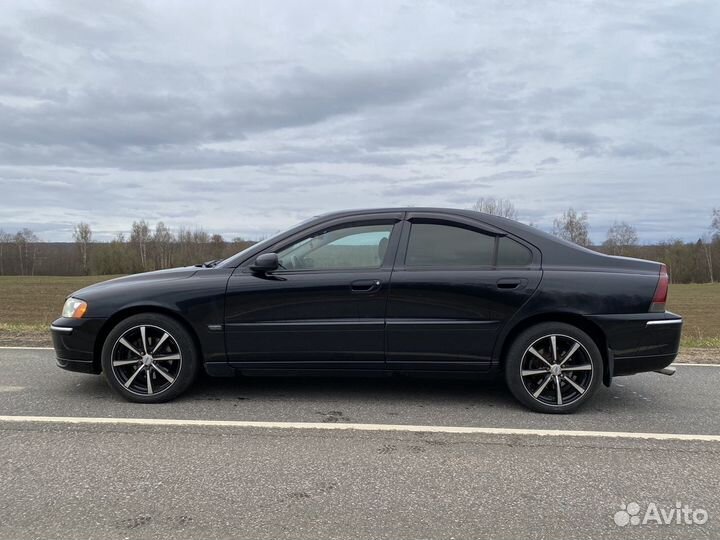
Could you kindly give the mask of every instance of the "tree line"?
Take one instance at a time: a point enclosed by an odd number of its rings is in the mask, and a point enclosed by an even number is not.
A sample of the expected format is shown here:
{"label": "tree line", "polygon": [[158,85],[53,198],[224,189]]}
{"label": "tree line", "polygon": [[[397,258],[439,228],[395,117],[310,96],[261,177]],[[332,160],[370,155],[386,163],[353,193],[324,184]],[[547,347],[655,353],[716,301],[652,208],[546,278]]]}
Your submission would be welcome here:
{"label": "tree line", "polygon": [[[226,240],[221,234],[212,234],[203,230],[182,228],[173,232],[161,221],[153,226],[144,220],[133,222],[128,236],[121,232],[110,242],[94,242],[91,225],[83,222],[76,224],[73,233],[74,242],[58,243],[41,242],[34,232],[26,228],[13,235],[0,230],[0,275],[95,275],[126,274],[195,264],[204,261],[225,258],[250,246],[254,242],[241,238]],[[599,245],[591,245],[589,214],[570,208],[554,219],[552,233],[561,238],[607,254],[642,258],[664,262],[668,267],[673,283],[697,283],[714,282],[720,275],[720,208],[714,209],[709,219],[708,228],[698,235],[698,240],[694,242],[671,239],[653,244],[641,244],[636,228],[623,221],[614,223],[607,231],[605,240]],[[519,220],[519,213],[512,202],[506,199],[481,198],[472,206],[474,210]]]}
{"label": "tree line", "polygon": [[0,230],[0,275],[102,275],[134,273],[195,264],[205,261],[225,258],[250,246],[253,242],[238,237],[228,241],[222,235],[209,233],[204,230],[181,228],[173,233],[163,222],[158,222],[154,228],[144,220],[134,221],[128,237],[122,232],[109,242],[94,242],[91,226],[83,222],[76,224],[73,233],[73,242],[41,242],[31,230],[24,229],[12,235]]}

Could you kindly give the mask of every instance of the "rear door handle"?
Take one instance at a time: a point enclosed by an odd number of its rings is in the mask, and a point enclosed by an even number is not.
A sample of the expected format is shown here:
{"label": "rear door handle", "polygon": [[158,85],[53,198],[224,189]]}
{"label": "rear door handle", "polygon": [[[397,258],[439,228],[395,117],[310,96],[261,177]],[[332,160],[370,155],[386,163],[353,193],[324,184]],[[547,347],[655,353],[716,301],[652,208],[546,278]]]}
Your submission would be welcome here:
{"label": "rear door handle", "polygon": [[381,289],[382,281],[375,279],[370,280],[358,280],[351,283],[351,289],[352,293],[357,294],[368,294],[373,293]]}
{"label": "rear door handle", "polygon": [[528,281],[526,279],[516,278],[505,278],[497,281],[497,287],[500,289],[518,289],[524,287]]}

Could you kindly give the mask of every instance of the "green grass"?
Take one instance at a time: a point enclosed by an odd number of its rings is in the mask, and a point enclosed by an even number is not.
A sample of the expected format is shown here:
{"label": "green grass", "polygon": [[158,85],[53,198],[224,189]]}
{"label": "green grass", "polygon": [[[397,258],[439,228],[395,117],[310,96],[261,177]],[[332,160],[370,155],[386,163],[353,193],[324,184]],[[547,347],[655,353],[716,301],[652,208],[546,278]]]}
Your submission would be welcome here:
{"label": "green grass", "polygon": [[47,326],[55,319],[59,317],[66,296],[79,289],[91,284],[111,279],[115,276],[0,276],[0,296],[2,308],[0,312],[0,324],[11,325]]}
{"label": "green grass", "polygon": [[[0,276],[0,341],[7,343],[14,340],[23,341],[23,336],[34,337],[37,341],[43,336],[48,339],[47,326],[59,316],[65,297],[74,291],[90,284],[110,279],[116,276],[65,277],[55,276]],[[673,284],[670,288],[668,309],[682,315],[685,320],[682,343],[684,347],[711,348],[720,348],[720,283],[714,284]]]}

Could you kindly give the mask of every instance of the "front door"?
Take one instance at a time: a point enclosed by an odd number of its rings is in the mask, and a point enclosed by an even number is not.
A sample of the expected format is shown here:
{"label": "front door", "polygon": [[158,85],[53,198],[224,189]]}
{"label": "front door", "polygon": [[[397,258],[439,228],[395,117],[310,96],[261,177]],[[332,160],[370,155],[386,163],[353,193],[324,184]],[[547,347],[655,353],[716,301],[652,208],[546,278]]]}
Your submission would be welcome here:
{"label": "front door", "polygon": [[321,225],[270,248],[265,252],[276,252],[281,266],[278,270],[266,275],[253,274],[246,265],[237,268],[229,280],[226,299],[225,334],[229,361],[233,366],[243,368],[383,368],[385,358],[384,319],[392,265],[396,247],[400,215],[371,216],[362,220]]}

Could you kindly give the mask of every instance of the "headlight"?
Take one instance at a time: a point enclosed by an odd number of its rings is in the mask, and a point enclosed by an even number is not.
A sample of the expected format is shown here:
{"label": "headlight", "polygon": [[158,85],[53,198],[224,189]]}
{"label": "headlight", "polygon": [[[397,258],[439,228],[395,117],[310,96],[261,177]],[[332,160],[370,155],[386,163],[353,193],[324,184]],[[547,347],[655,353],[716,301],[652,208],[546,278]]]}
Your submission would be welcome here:
{"label": "headlight", "polygon": [[70,297],[65,302],[62,312],[62,317],[69,318],[82,318],[85,313],[87,309],[87,302],[74,298]]}

